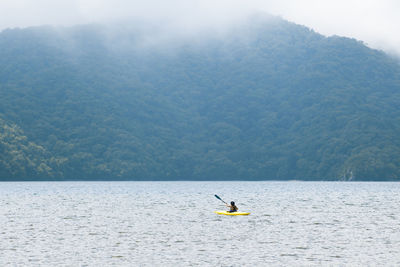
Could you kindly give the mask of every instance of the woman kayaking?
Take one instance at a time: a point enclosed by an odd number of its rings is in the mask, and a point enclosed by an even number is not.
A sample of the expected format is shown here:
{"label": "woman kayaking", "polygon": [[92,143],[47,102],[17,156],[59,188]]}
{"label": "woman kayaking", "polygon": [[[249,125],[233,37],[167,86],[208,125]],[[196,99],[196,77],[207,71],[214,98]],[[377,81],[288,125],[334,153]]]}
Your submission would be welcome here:
{"label": "woman kayaking", "polygon": [[234,201],[231,201],[230,205],[228,204],[225,205],[230,208],[229,212],[237,212],[238,210],[237,206],[236,206]]}
{"label": "woman kayaking", "polygon": [[215,195],[215,197],[223,202],[231,210],[227,211],[216,211],[214,212],[220,215],[229,215],[233,216],[240,215],[248,215],[251,213],[249,212],[238,212],[238,209],[234,202],[232,201],[230,205],[223,200],[217,195]]}

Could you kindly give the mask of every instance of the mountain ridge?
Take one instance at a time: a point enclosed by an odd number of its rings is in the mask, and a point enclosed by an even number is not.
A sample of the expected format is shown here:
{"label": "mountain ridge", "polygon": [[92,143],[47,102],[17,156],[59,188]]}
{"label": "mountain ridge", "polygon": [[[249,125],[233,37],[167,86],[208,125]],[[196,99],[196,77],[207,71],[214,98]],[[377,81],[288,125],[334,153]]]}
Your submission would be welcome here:
{"label": "mountain ridge", "polygon": [[[368,48],[360,41],[336,36],[326,37],[304,27],[277,18],[253,20],[219,36],[213,35],[203,40],[177,39],[169,46],[164,41],[147,46],[136,29],[123,31],[111,36],[102,25],[89,25],[63,28],[39,27],[33,29],[9,30],[0,33],[0,114],[5,121],[18,125],[30,141],[46,149],[46,157],[37,159],[47,164],[49,172],[29,173],[17,172],[18,167],[10,168],[1,175],[2,180],[15,180],[27,178],[65,180],[77,179],[168,180],[290,179],[335,180],[397,180],[400,176],[400,142],[396,140],[400,130],[400,67],[397,61],[382,52]],[[10,164],[16,160],[3,155],[3,162]]]}

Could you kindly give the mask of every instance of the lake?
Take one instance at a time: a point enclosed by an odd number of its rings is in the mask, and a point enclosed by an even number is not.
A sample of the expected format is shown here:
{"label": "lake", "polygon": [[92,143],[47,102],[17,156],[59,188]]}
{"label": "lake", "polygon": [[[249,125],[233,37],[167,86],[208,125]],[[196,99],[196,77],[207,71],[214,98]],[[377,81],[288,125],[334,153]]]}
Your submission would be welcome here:
{"label": "lake", "polygon": [[[344,182],[293,182],[0,182],[0,266],[210,266],[294,266],[349,265],[354,266],[377,265],[400,266],[400,183]],[[250,216],[231,216],[217,215],[212,211],[226,209],[221,201],[215,198],[215,193],[228,202],[235,201],[240,211],[251,211]]]}

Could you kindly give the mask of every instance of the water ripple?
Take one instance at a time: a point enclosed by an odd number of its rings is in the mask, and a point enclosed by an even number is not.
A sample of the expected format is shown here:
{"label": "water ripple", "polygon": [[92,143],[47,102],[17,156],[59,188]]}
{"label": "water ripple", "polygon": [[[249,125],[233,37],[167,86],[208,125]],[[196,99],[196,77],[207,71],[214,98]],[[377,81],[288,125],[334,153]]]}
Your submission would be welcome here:
{"label": "water ripple", "polygon": [[[397,206],[400,198],[400,184],[396,183],[251,182],[53,182],[28,183],[0,183],[0,266],[110,266],[114,265],[121,266],[236,266],[349,265],[354,266],[379,265],[400,266],[400,212]],[[253,213],[249,216],[222,216],[214,214],[213,210],[225,208],[214,196],[215,192],[228,201],[234,200],[241,210],[248,210]]]}

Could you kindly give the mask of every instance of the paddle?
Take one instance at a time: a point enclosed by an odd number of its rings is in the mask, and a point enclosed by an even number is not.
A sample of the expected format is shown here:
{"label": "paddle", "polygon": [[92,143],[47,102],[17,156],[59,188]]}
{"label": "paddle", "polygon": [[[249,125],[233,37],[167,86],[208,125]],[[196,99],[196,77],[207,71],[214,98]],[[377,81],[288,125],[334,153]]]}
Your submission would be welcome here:
{"label": "paddle", "polygon": [[215,195],[216,198],[220,200],[226,204],[228,204],[223,200],[217,195]]}

